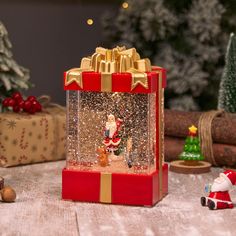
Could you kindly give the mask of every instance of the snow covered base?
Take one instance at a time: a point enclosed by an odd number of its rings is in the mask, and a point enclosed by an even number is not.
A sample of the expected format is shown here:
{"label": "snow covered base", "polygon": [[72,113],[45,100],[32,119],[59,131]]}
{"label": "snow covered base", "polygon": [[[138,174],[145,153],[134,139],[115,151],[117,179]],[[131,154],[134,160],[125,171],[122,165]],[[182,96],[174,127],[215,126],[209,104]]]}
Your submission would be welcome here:
{"label": "snow covered base", "polygon": [[[150,208],[115,205],[97,204],[62,201],[60,196],[61,192],[61,170],[65,164],[64,160],[59,162],[47,163],[1,169],[1,176],[4,176],[5,182],[15,188],[17,195],[17,199],[15,203],[9,204],[0,204],[0,211],[3,217],[0,218],[1,235],[7,236],[18,235],[29,235],[33,236],[38,235],[91,236],[96,235],[111,236],[115,235],[127,236],[131,235],[140,236],[170,236],[209,236],[231,236],[235,235],[236,208],[223,210],[211,211],[206,207],[202,207],[200,203],[200,197],[205,196],[204,189],[205,184],[212,183],[222,170],[218,168],[212,168],[212,172],[206,174],[196,175],[186,175],[169,172],[169,194],[158,204],[154,207]],[[233,202],[236,202],[236,190],[229,194]],[[11,223],[14,218],[14,224]]]}

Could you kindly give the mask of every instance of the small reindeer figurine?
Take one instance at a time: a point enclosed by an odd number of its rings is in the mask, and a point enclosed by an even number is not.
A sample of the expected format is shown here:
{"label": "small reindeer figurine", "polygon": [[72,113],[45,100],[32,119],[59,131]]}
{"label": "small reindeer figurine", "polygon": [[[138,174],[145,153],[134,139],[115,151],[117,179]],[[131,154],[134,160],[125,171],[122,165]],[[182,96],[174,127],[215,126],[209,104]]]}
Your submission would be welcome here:
{"label": "small reindeer figurine", "polygon": [[99,154],[98,158],[98,162],[100,166],[105,167],[109,165],[108,155],[105,147],[100,147],[98,148],[97,149],[97,153]]}

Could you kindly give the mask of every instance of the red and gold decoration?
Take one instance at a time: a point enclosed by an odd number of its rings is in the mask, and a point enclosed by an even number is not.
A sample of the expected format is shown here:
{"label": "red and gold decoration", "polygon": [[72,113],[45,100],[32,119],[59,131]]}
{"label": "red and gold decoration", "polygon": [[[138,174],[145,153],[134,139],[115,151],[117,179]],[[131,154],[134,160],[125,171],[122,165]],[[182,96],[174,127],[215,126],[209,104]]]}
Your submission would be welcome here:
{"label": "red and gold decoration", "polygon": [[[99,47],[98,46],[95,53],[90,57],[86,57],[81,60],[80,68],[76,68],[69,70],[65,74],[64,90],[100,91],[103,92],[121,92],[144,93],[154,92],[157,88],[157,84],[154,75],[158,73],[166,73],[162,68],[154,67],[155,71],[152,69],[149,58],[141,59],[135,48],[127,49],[126,51],[125,47],[117,47],[111,50]],[[165,81],[165,74],[162,79]]]}
{"label": "red and gold decoration", "polygon": [[[166,82],[166,72],[164,68],[151,66],[149,59],[140,57],[135,48],[127,49],[123,47],[108,49],[98,47],[93,55],[82,59],[80,67],[68,70],[64,75],[64,88],[67,92],[67,128],[68,138],[67,165],[62,174],[62,198],[71,200],[134,205],[153,205],[159,201],[168,193],[168,166],[164,162],[164,151],[163,144],[164,140],[163,117],[163,93]],[[102,133],[101,127],[106,127]]]}

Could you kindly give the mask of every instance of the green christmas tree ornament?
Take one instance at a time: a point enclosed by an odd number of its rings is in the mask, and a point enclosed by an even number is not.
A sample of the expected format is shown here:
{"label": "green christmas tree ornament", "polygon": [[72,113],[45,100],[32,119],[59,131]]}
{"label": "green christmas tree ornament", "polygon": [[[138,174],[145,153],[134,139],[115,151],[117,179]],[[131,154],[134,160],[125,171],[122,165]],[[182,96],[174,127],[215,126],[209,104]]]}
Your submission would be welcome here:
{"label": "green christmas tree ornament", "polygon": [[[199,139],[197,135],[197,129],[196,127],[192,125],[193,126],[189,127],[189,134],[185,141],[184,149],[182,153],[179,155],[179,159],[183,160],[188,163],[189,161],[192,165],[195,162],[204,160],[204,158],[201,152],[200,143]],[[196,162],[195,164],[197,164]]]}
{"label": "green christmas tree ornament", "polygon": [[197,130],[198,130],[193,124],[190,128],[189,126],[189,132],[184,144],[183,151],[178,157],[179,160],[173,161],[170,164],[170,171],[171,171],[184,174],[195,174],[206,173],[210,171],[211,164],[205,161],[203,161],[204,157],[201,150],[201,146],[199,138],[197,134]]}
{"label": "green christmas tree ornament", "polygon": [[222,109],[226,111],[231,113],[235,113],[236,111],[236,37],[234,33],[231,33],[227,49],[225,60],[225,65],[220,85],[218,103],[218,109]]}

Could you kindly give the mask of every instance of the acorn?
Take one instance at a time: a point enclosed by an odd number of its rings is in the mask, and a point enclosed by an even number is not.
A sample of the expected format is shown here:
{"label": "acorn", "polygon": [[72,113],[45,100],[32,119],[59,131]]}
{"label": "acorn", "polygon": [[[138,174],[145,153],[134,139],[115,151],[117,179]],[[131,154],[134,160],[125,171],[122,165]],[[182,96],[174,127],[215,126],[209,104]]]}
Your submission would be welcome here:
{"label": "acorn", "polygon": [[10,187],[11,186],[7,186],[5,187],[1,190],[0,191],[3,203],[4,202],[14,202],[16,198],[16,194],[15,190]]}

